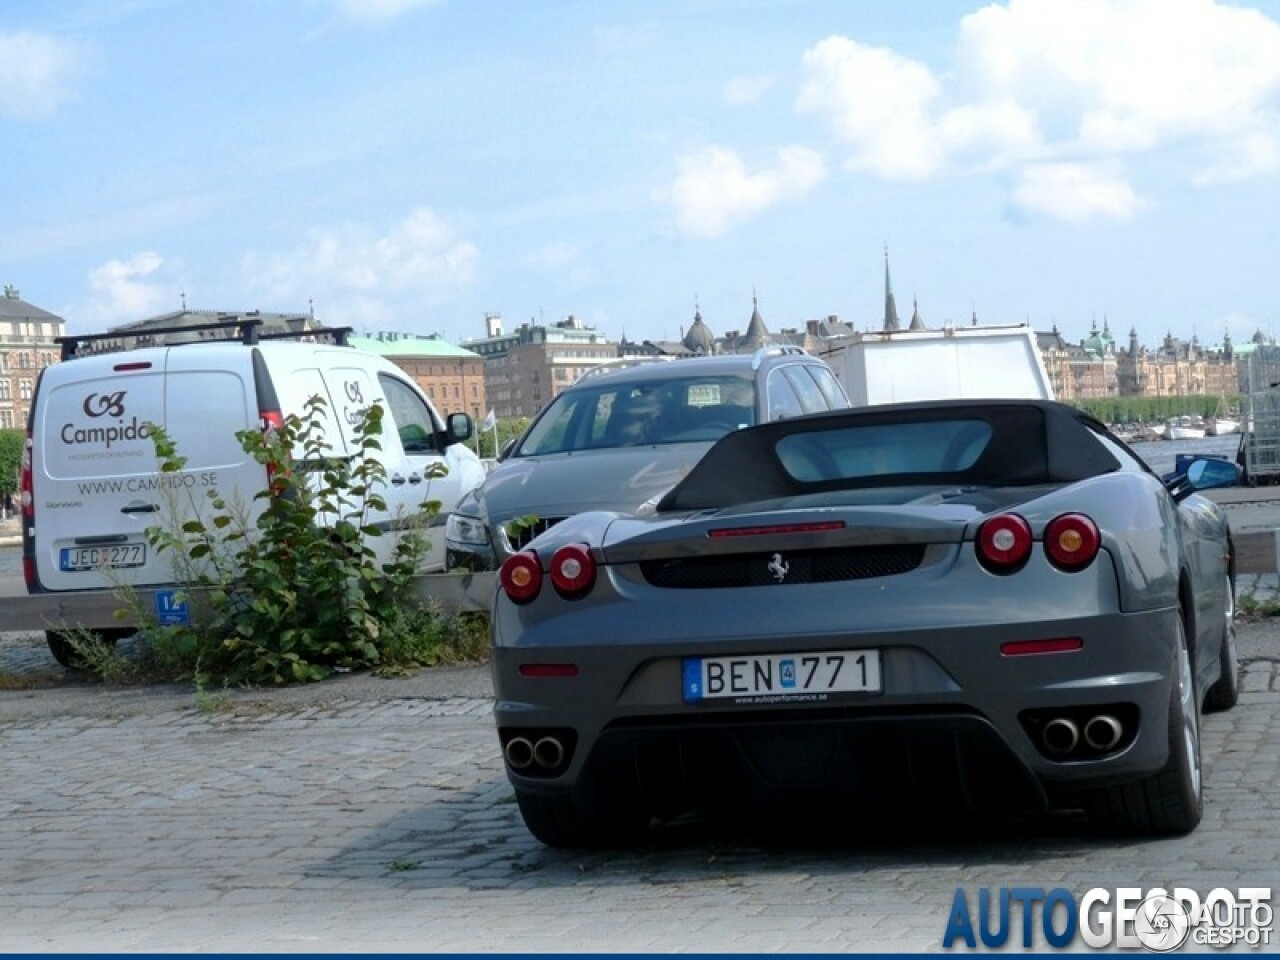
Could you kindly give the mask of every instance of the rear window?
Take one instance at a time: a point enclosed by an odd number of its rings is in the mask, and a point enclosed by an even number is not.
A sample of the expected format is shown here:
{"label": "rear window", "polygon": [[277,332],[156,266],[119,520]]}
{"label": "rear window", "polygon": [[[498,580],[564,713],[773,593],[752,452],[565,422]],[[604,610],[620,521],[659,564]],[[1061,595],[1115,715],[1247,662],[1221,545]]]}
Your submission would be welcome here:
{"label": "rear window", "polygon": [[991,425],[984,420],[950,420],[944,421],[869,425],[786,436],[778,440],[776,451],[779,461],[792,479],[805,483],[885,477],[901,475],[953,474],[971,469],[987,448],[993,433]]}

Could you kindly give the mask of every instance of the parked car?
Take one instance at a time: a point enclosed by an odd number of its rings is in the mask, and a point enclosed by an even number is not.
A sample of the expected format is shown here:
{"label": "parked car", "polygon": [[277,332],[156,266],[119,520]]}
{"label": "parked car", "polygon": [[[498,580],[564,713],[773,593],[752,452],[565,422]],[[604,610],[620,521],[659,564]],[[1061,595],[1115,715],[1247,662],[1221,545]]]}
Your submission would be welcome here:
{"label": "parked car", "polygon": [[645,509],[683,477],[720,436],[749,425],[849,406],[847,397],[826,363],[795,347],[768,347],[749,355],[727,355],[615,366],[607,364],[588,372],[545,407],[480,486],[453,511],[446,526],[447,569],[492,570],[541,531],[580,511],[602,509],[624,511]]}
{"label": "parked car", "polygon": [[[146,331],[149,336],[173,335],[189,342],[117,351],[129,335],[115,333],[63,338],[64,361],[44,368],[35,386],[22,478],[24,571],[28,593],[52,593],[162,585],[175,581],[169,554],[154,550],[147,542],[147,528],[171,522],[174,503],[185,521],[209,504],[205,494],[215,488],[227,502],[263,509],[254,496],[268,487],[267,467],[243,451],[236,432],[280,424],[290,414],[305,416],[309,399],[321,396],[326,456],[350,460],[357,451],[355,430],[363,411],[375,403],[384,406],[380,459],[386,470],[385,511],[374,511],[367,522],[391,533],[416,517],[425,500],[441,503],[423,570],[443,568],[443,520],[461,497],[483,480],[483,464],[465,444],[474,426],[465,412],[442,418],[420,388],[395,365],[381,357],[344,345],[348,328],[304,332],[301,339],[259,336],[257,320]],[[152,422],[164,428],[187,462],[180,474],[160,473],[148,426]],[[65,636],[56,630],[47,634],[52,653],[69,666],[74,654]],[[390,559],[395,537],[383,535],[370,541],[382,559]],[[129,630],[106,630],[99,639],[111,644]],[[191,341],[208,333],[216,339]]]}
{"label": "parked car", "polygon": [[547,845],[572,846],[635,839],[653,818],[811,799],[799,818],[831,800],[845,821],[916,811],[938,816],[1083,807],[1114,827],[1150,834],[1189,832],[1202,817],[1201,710],[1230,708],[1237,701],[1233,548],[1224,511],[1195,491],[1236,482],[1237,464],[1203,459],[1167,485],[1097,420],[1053,401],[1005,400],[891,404],[773,422],[726,434],[647,517],[590,511],[553,526],[503,563],[491,621],[496,727],[508,775],[528,829]]}

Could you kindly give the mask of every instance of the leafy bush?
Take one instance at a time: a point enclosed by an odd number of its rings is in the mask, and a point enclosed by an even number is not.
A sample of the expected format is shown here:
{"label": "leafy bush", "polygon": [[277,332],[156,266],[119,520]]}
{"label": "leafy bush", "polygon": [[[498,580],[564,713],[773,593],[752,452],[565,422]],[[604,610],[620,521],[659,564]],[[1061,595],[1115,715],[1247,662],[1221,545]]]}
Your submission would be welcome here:
{"label": "leafy bush", "polygon": [[[349,459],[330,456],[323,435],[323,399],[314,397],[301,417],[292,415],[271,431],[246,430],[236,434],[246,452],[268,468],[268,488],[255,495],[255,505],[230,501],[218,490],[207,491],[205,504],[187,488],[175,484],[168,524],[149,528],[148,539],[155,549],[169,556],[179,583],[195,587],[192,624],[180,626],[152,624],[143,631],[144,640],[174,671],[189,670],[199,683],[281,684],[322,679],[334,671],[376,667],[399,668],[433,662],[440,656],[441,618],[437,610],[405,610],[419,562],[428,546],[422,532],[440,507],[438,501],[426,501],[416,515],[394,518],[396,540],[383,563],[373,543],[386,534],[370,517],[385,510],[386,471],[379,458],[384,408],[371,405],[355,428],[356,455]],[[149,427],[162,473],[181,473],[187,462],[162,428]],[[443,475],[443,466],[427,474],[428,480]]]}

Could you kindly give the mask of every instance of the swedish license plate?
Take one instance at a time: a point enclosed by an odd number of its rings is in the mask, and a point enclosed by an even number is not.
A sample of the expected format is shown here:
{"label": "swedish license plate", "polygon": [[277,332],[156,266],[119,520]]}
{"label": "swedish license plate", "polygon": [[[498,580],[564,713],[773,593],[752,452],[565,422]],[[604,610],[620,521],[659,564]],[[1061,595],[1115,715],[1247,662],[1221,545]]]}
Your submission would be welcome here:
{"label": "swedish license plate", "polygon": [[882,690],[879,650],[869,649],[705,658],[685,658],[683,666],[683,696],[686,703],[729,698],[741,701],[783,702],[788,700],[805,701],[822,701],[834,694],[874,693]]}
{"label": "swedish license plate", "polygon": [[61,548],[59,569],[64,572],[76,572],[106,568],[125,568],[143,566],[146,561],[146,543],[123,543],[102,545]]}

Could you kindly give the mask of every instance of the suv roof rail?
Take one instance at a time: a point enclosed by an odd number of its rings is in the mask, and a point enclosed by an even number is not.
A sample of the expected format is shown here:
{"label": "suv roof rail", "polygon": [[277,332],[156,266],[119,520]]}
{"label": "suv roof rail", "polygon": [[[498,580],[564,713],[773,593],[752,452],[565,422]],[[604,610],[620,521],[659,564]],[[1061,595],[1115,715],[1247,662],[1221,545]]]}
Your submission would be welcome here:
{"label": "suv roof rail", "polygon": [[[306,330],[263,333],[259,331],[263,321],[258,317],[221,320],[207,323],[131,330],[120,330],[97,334],[72,335],[54,338],[61,348],[60,360],[65,361],[84,354],[82,347],[92,345],[91,354],[121,352],[146,346],[158,345],[151,339],[160,335],[198,333],[217,330],[235,331],[234,335],[176,342],[166,345],[177,346],[193,343],[224,342],[235,338],[247,346],[269,339],[298,339],[329,335],[336,345],[347,346],[352,327],[314,327]],[[126,345],[125,340],[132,340],[132,344]]]}
{"label": "suv roof rail", "polygon": [[785,344],[775,344],[759,348],[752,356],[751,366],[753,370],[757,370],[766,357],[788,355],[807,355],[807,352],[798,346]]}
{"label": "suv roof rail", "polygon": [[647,355],[645,356],[632,356],[608,359],[585,370],[573,383],[577,383],[587,379],[617,370],[633,367],[655,362],[670,362],[679,358],[663,355]]}

